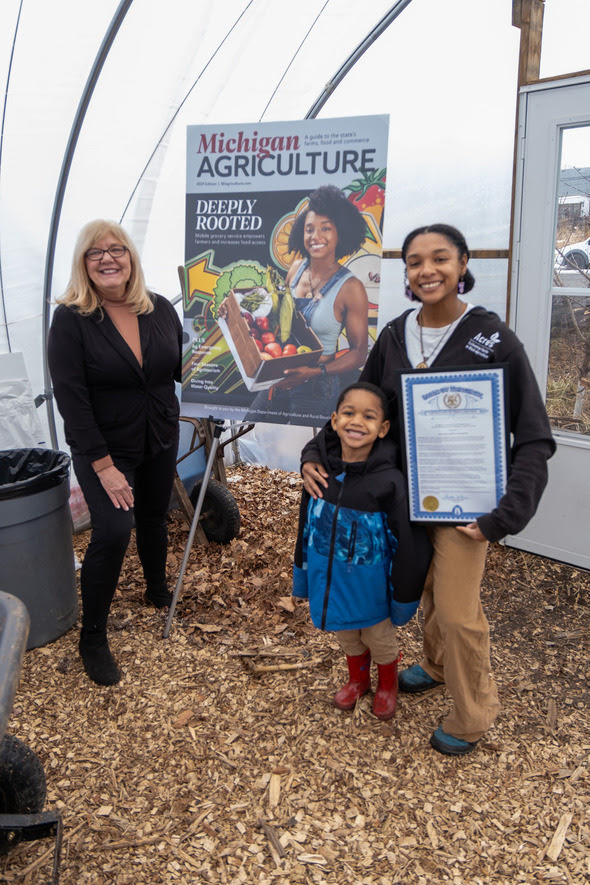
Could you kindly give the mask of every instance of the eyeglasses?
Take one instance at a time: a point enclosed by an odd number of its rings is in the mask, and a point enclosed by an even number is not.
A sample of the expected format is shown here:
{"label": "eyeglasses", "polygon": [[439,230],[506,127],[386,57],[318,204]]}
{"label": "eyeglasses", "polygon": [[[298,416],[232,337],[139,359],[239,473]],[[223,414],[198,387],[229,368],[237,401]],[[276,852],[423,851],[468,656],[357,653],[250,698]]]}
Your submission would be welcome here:
{"label": "eyeglasses", "polygon": [[85,256],[89,261],[101,261],[106,251],[112,258],[121,258],[128,251],[128,248],[122,245],[113,245],[107,249],[93,248],[86,251]]}

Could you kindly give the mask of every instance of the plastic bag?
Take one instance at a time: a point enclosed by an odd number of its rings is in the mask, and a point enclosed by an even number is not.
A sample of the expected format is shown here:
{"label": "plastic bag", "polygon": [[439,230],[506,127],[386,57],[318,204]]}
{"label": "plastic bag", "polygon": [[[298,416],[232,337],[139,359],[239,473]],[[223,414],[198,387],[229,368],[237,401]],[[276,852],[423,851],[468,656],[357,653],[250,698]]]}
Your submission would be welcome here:
{"label": "plastic bag", "polygon": [[33,494],[55,487],[68,479],[69,473],[70,457],[65,452],[41,448],[17,449],[0,451],[0,500],[5,500]]}

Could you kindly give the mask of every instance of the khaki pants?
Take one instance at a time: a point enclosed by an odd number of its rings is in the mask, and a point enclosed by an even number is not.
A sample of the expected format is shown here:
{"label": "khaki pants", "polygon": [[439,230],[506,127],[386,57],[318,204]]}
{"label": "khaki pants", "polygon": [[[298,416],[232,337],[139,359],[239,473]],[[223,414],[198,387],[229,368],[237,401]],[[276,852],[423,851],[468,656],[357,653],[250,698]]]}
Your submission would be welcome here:
{"label": "khaki pants", "polygon": [[434,555],[425,585],[422,600],[424,616],[424,657],[420,665],[432,678],[445,684],[455,704],[442,724],[443,730],[448,734],[467,741],[476,741],[487,731],[499,712],[499,702],[496,687],[491,674],[489,628],[480,600],[480,586],[485,564],[487,545],[470,539],[452,526],[437,526],[430,529]]}
{"label": "khaki pants", "polygon": [[366,628],[336,632],[336,637],[345,654],[352,657],[362,655],[370,648],[372,660],[378,664],[389,664],[397,658],[398,652],[398,647],[395,628],[389,618],[372,626]]}

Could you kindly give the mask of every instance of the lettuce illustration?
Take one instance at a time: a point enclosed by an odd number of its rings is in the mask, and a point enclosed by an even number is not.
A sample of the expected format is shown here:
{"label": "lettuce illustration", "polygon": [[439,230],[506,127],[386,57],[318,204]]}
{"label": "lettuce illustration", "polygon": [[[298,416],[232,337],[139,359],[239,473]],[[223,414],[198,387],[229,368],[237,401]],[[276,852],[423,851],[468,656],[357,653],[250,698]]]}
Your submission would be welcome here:
{"label": "lettuce illustration", "polygon": [[213,295],[212,313],[216,317],[219,306],[231,289],[239,288],[244,289],[253,288],[264,285],[265,275],[265,268],[256,262],[248,261],[239,261],[227,266],[220,275],[215,285]]}

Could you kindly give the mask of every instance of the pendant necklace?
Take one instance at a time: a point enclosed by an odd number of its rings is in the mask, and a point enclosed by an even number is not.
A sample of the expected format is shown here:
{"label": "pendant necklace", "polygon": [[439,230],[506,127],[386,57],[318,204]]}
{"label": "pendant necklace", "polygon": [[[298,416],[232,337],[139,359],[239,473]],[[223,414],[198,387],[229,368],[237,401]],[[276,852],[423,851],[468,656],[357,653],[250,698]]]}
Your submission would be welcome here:
{"label": "pendant necklace", "polygon": [[419,328],[419,332],[420,348],[422,356],[422,361],[415,367],[418,369],[425,369],[429,367],[428,361],[433,357],[442,346],[445,341],[450,335],[458,323],[464,311],[465,305],[461,303],[459,313],[455,319],[451,322],[444,333],[438,341],[433,349],[427,356],[424,352],[423,337],[423,326],[421,320],[421,310],[418,315],[417,320]]}
{"label": "pendant necklace", "polygon": [[314,285],[312,283],[311,264],[307,270],[309,291],[305,297],[308,298],[312,298],[316,301],[320,300],[323,296],[320,290],[322,285],[327,281],[340,266],[338,262],[334,262],[328,273],[324,276]]}

